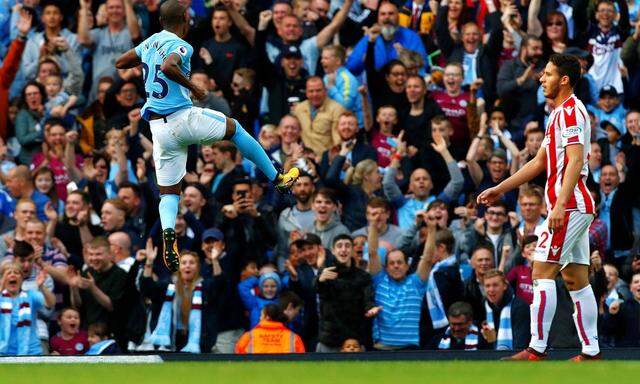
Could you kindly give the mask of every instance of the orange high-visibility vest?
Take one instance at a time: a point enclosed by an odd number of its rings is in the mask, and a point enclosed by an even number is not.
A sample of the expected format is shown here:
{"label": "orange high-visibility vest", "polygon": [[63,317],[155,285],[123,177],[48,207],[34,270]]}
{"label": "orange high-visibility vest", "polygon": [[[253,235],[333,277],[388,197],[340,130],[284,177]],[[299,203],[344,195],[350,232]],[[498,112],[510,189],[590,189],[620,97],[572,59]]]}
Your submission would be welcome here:
{"label": "orange high-visibility vest", "polygon": [[257,326],[250,331],[243,334],[236,344],[235,349],[235,354],[252,354],[289,353],[305,353],[304,345],[300,337],[280,323],[266,320],[261,320]]}

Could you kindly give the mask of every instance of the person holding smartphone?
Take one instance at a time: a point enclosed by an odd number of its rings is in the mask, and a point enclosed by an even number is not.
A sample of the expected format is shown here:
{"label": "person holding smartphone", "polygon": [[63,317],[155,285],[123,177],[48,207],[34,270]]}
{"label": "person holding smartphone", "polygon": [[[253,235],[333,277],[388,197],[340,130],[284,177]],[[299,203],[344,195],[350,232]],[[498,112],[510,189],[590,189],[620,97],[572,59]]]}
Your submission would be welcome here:
{"label": "person holding smartphone", "polygon": [[264,263],[263,257],[266,253],[267,248],[273,247],[277,241],[275,219],[270,209],[258,209],[252,190],[251,180],[247,178],[239,178],[234,181],[232,193],[232,203],[224,206],[221,211],[222,215],[218,228],[223,232],[227,247],[227,253],[242,256],[244,260],[255,261],[260,264]]}

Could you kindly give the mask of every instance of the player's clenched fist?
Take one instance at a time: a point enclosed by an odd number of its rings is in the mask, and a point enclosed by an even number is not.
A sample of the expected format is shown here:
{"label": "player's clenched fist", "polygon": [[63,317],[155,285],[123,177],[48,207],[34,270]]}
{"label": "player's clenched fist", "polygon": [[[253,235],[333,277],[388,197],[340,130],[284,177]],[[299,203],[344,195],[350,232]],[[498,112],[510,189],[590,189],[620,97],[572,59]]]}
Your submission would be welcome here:
{"label": "player's clenched fist", "polygon": [[486,189],[486,190],[479,194],[477,198],[477,204],[491,205],[502,197],[502,193],[501,193],[494,187],[492,188]]}

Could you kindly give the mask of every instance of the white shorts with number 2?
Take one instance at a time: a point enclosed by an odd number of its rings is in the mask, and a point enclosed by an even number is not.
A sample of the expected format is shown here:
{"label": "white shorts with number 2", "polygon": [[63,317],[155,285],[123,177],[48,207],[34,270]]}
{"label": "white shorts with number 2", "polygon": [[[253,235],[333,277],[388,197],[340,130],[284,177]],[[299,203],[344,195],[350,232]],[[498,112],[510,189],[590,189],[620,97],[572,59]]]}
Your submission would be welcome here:
{"label": "white shorts with number 2", "polygon": [[544,221],[543,225],[539,226],[536,232],[538,239],[533,257],[534,261],[553,263],[560,264],[563,268],[570,263],[590,265],[589,238],[588,229],[594,218],[594,214],[588,214],[577,211],[565,211],[564,224],[562,230],[551,233],[548,227],[548,219]]}

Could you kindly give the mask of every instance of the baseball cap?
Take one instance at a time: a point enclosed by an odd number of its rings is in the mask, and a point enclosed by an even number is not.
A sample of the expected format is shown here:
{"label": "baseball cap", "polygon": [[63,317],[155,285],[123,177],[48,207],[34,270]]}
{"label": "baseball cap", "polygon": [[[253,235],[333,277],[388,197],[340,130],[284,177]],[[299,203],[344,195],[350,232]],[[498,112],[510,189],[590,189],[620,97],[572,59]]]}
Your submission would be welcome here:
{"label": "baseball cap", "polygon": [[622,132],[618,126],[611,121],[609,120],[605,120],[601,122],[600,127],[604,130],[606,131],[608,127],[612,127],[613,128],[621,135],[622,135]]}
{"label": "baseball cap", "polygon": [[311,233],[306,233],[300,238],[292,242],[291,243],[291,244],[295,244],[298,248],[305,245],[321,245],[322,243],[320,237],[315,234]]}
{"label": "baseball cap", "polygon": [[599,97],[603,97],[603,96],[607,95],[615,97],[619,96],[618,95],[618,93],[615,87],[611,85],[606,85],[601,89],[599,93]]}
{"label": "baseball cap", "polygon": [[210,228],[205,231],[202,235],[202,240],[203,242],[207,240],[208,239],[213,239],[217,241],[221,241],[225,239],[223,234],[219,229],[215,228]]}
{"label": "baseball cap", "polygon": [[283,49],[281,56],[283,58],[296,58],[300,59],[303,57],[301,52],[299,48],[298,47],[293,45],[289,45]]}

